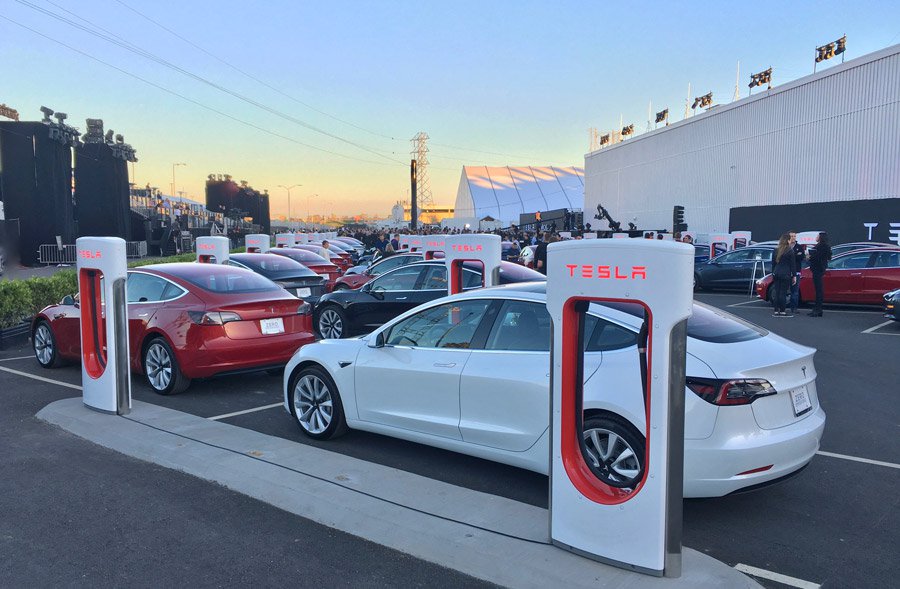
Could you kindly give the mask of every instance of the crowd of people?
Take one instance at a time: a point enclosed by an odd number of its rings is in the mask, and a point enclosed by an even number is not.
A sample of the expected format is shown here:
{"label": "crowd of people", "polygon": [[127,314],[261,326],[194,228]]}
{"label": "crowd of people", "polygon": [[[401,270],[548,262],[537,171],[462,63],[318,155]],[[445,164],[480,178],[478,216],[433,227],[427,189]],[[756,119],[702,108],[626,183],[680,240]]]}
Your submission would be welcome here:
{"label": "crowd of people", "polygon": [[[773,294],[774,316],[779,317],[792,317],[796,312],[799,302],[799,289],[801,265],[808,255],[815,291],[815,305],[809,315],[813,317],[823,317],[823,278],[832,254],[827,233],[823,232],[818,235],[816,247],[807,252],[806,245],[797,244],[797,231],[789,231],[781,236],[773,256]],[[500,236],[502,240],[509,243],[509,257],[517,256],[525,247],[534,246],[533,267],[539,272],[547,274],[547,246],[562,239],[557,231],[525,231],[514,225],[508,229],[489,232]],[[470,230],[427,227],[416,231],[405,230],[393,233],[374,229],[360,229],[343,233],[361,241],[369,248],[375,248],[378,257],[392,255],[400,249],[400,234],[431,235],[450,235],[474,233]],[[683,235],[676,233],[672,239],[692,245],[694,239],[688,234]],[[664,234],[644,233],[645,238],[664,239]],[[574,231],[572,239],[581,239],[581,233]],[[584,230],[591,230],[588,224]]]}

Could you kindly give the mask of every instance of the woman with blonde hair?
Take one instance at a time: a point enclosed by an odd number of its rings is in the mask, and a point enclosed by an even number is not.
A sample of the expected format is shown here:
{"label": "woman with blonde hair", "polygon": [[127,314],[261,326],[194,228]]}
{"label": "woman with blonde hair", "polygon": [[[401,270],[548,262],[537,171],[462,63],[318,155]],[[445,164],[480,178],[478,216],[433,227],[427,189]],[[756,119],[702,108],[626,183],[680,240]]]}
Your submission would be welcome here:
{"label": "woman with blonde hair", "polygon": [[784,233],[779,240],[773,259],[773,289],[772,299],[775,309],[774,316],[786,317],[790,316],[786,311],[787,298],[791,287],[792,281],[796,281],[796,259],[793,249],[792,239],[790,233]]}

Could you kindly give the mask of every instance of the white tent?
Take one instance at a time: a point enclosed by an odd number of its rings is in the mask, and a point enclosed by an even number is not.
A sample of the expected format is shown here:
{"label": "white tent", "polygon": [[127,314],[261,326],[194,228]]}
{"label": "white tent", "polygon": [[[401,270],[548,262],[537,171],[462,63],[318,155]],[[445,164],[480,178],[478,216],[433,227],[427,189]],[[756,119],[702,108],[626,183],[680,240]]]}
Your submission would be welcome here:
{"label": "white tent", "polygon": [[533,166],[510,167],[466,166],[463,168],[454,209],[454,218],[480,218],[491,216],[506,225],[519,222],[519,214],[558,209],[582,210],[584,201],[584,169],[579,167]]}

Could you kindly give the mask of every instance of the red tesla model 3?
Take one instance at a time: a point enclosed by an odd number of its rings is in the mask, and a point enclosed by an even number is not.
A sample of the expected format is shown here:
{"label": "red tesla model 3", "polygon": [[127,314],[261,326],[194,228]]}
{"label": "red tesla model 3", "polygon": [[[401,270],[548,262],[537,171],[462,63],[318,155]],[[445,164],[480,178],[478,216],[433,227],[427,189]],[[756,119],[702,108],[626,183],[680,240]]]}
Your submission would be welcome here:
{"label": "red tesla model 3", "polygon": [[[193,379],[230,373],[279,368],[287,362],[298,348],[314,340],[309,306],[269,280],[249,270],[223,265],[188,263],[173,263],[146,266],[129,271],[127,282],[130,360],[131,371],[146,375],[148,383],[155,392],[166,395],[184,391]],[[66,297],[60,304],[48,306],[38,313],[32,323],[33,346],[36,358],[44,368],[54,367],[67,360],[80,361],[80,313],[78,302],[72,297]]]}

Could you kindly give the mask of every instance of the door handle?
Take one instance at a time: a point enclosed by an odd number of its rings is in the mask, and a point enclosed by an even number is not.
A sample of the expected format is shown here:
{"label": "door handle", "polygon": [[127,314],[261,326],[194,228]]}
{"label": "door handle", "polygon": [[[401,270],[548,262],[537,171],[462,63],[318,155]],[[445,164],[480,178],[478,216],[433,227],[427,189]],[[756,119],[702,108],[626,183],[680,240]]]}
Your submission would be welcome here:
{"label": "door handle", "polygon": [[144,318],[143,317],[149,316],[149,313],[142,313],[137,316]]}
{"label": "door handle", "polygon": [[409,297],[397,297],[396,301],[397,300],[405,300]]}
{"label": "door handle", "polygon": [[436,367],[451,368],[456,366],[456,363],[450,362],[452,363],[434,363],[434,367]]}

